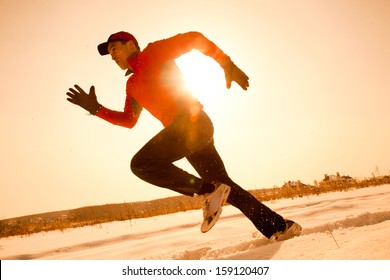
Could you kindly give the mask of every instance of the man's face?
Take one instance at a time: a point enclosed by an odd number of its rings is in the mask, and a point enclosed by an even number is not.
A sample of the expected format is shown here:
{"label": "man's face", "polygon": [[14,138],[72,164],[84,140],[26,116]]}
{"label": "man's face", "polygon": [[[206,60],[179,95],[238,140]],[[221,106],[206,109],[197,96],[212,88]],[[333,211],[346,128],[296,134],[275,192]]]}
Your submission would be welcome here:
{"label": "man's face", "polygon": [[115,41],[109,43],[108,48],[109,53],[114,61],[115,61],[122,70],[126,70],[129,66],[127,60],[135,51],[133,42],[129,41],[127,42]]}

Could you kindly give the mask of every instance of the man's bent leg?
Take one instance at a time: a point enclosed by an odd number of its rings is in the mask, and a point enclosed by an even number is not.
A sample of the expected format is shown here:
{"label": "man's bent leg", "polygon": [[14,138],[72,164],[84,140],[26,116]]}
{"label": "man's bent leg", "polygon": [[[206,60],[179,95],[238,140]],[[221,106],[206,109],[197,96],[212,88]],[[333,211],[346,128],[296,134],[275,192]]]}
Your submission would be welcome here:
{"label": "man's bent leg", "polygon": [[185,195],[191,196],[200,191],[204,182],[203,180],[179,168],[172,163],[191,154],[202,146],[212,141],[212,137],[213,131],[211,122],[204,113],[200,113],[197,122],[191,122],[190,119],[184,116],[165,128],[147,143],[141,149],[133,158],[131,162],[131,169],[133,173],[143,180],[157,186],[170,189]]}

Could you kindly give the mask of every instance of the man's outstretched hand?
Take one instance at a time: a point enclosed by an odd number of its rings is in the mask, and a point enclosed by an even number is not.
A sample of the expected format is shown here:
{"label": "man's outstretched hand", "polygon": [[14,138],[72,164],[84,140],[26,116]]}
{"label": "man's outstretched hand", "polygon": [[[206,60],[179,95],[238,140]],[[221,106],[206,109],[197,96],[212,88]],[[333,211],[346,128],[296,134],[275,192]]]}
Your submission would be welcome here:
{"label": "man's outstretched hand", "polygon": [[246,91],[249,86],[249,77],[240,69],[228,58],[229,59],[227,59],[221,63],[221,67],[224,69],[227,89],[228,88],[229,90],[233,81],[237,83],[239,85]]}
{"label": "man's outstretched hand", "polygon": [[89,112],[90,114],[94,115],[98,112],[101,107],[102,106],[98,103],[96,95],[94,86],[91,86],[89,93],[88,95],[82,88],[75,84],[74,88],[70,88],[68,93],[66,93],[68,96],[67,100],[72,103],[77,105],[83,108]]}

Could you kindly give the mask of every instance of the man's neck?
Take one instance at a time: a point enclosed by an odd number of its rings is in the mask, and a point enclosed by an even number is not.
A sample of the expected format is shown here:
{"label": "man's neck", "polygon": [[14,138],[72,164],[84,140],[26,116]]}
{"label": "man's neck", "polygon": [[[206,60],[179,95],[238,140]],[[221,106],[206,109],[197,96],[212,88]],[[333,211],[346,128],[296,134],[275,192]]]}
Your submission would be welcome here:
{"label": "man's neck", "polygon": [[136,51],[132,53],[127,59],[128,64],[128,68],[125,74],[125,76],[127,76],[133,73],[134,73],[134,72],[131,66],[131,63],[135,56],[139,53],[141,52],[138,51]]}

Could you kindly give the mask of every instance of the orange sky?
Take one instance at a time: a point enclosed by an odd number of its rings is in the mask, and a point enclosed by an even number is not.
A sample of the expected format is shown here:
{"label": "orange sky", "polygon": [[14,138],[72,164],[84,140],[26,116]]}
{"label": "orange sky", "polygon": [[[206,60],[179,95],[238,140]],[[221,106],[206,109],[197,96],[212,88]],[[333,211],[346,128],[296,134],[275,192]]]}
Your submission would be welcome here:
{"label": "orange sky", "polygon": [[[144,111],[136,127],[131,130],[113,126],[66,102],[66,90],[77,83],[86,88],[94,84],[100,102],[111,109],[121,109],[123,105],[126,79],[120,69],[107,57],[100,57],[95,48],[113,32],[124,30],[132,32],[144,48],[148,42],[192,30],[200,31],[224,50],[250,77],[250,88],[246,93],[236,86],[227,91],[222,75],[200,99],[214,121],[217,147],[233,180],[248,189],[278,186],[289,180],[300,180],[309,184],[322,179],[324,174],[338,172],[356,177],[370,176],[377,166],[382,175],[390,173],[390,17],[390,2],[386,0],[274,1],[211,0],[183,1],[176,0],[160,1],[98,1],[0,0],[0,55],[1,63],[0,120],[1,136],[0,219],[21,215],[100,204],[145,200],[177,194],[143,183],[129,171],[130,159],[144,143],[161,129],[160,123]],[[218,76],[218,67],[207,59],[204,64],[215,68]],[[179,165],[189,168],[184,160]]]}

